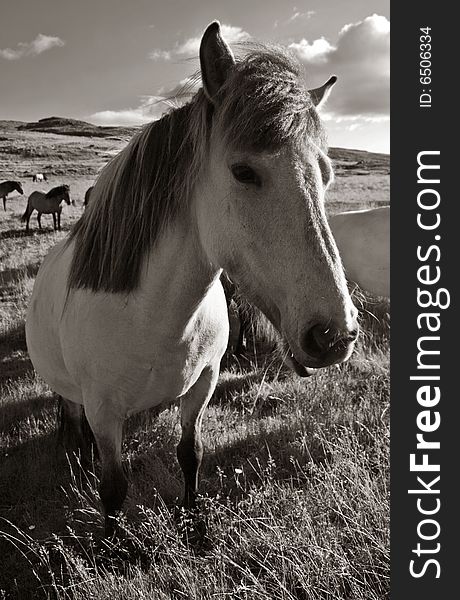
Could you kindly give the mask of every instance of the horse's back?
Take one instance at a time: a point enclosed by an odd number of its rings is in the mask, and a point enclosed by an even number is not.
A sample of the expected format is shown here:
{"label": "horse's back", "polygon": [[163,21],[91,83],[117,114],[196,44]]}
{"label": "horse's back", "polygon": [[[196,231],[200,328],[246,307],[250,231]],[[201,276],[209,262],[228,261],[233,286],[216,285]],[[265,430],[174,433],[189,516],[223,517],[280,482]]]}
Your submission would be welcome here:
{"label": "horse's back", "polygon": [[390,206],[380,207],[380,208],[357,211],[343,212],[330,217],[329,223],[338,247],[347,276],[366,290],[377,295],[390,297]]}
{"label": "horse's back", "polygon": [[8,194],[13,191],[15,190],[14,182],[10,181],[5,181],[0,183],[0,197],[1,197]]}
{"label": "horse's back", "polygon": [[46,196],[45,192],[38,191],[34,191],[29,195],[28,200],[28,204],[36,208],[42,204]]}
{"label": "horse's back", "polygon": [[46,192],[40,191],[35,191],[30,194],[28,201],[29,206],[34,209],[41,213],[49,214],[60,210],[59,205],[60,201],[53,198],[48,198]]}

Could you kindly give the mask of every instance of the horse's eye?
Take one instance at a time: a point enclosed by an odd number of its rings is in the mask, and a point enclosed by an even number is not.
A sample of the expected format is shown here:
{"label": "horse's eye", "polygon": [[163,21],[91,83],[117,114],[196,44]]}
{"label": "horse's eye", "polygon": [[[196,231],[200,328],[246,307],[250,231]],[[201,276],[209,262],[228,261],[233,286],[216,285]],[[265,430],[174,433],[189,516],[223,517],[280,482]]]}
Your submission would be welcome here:
{"label": "horse's eye", "polygon": [[246,184],[251,184],[260,187],[261,185],[261,180],[259,176],[252,168],[247,165],[243,164],[236,164],[231,166],[231,171],[235,179],[241,183]]}

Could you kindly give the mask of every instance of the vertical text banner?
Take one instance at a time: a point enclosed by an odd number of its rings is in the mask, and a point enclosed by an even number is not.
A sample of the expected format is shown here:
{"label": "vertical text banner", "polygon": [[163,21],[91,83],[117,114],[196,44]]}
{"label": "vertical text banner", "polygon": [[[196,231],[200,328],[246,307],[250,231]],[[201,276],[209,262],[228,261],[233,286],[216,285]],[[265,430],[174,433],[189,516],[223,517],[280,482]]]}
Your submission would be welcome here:
{"label": "vertical text banner", "polygon": [[458,181],[460,172],[458,84],[459,29],[449,3],[422,0],[416,3],[393,2],[391,16],[391,309],[392,317],[391,364],[391,600],[450,598],[458,595],[460,528],[460,427],[459,416],[460,394],[460,333],[458,307],[460,268],[460,194]]}

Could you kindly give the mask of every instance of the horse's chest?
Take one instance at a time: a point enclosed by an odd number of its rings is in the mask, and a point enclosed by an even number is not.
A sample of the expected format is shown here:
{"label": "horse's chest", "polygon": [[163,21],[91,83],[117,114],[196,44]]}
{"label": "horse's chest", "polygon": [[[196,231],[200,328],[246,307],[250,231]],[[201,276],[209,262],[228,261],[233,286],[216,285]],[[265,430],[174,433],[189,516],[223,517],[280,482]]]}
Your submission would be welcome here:
{"label": "horse's chest", "polygon": [[[228,334],[228,323],[225,304],[200,312],[180,331],[174,330],[168,320],[159,317],[150,321],[127,318],[117,319],[107,310],[103,313],[93,308],[89,317],[77,319],[80,325],[78,333],[74,331],[64,338],[71,340],[65,351],[72,364],[71,368],[79,386],[100,397],[111,397],[123,412],[130,414],[178,398],[189,390],[206,366],[219,360],[225,350]],[[75,345],[75,335],[79,337]]]}
{"label": "horse's chest", "polygon": [[142,356],[135,352],[131,356],[131,371],[137,373],[137,393],[133,399],[133,411],[175,399],[187,392],[197,379],[204,367],[208,365],[219,351],[218,337],[217,332],[205,337],[201,331],[199,335],[184,339],[180,343],[174,344],[168,342],[153,344],[149,352]]}

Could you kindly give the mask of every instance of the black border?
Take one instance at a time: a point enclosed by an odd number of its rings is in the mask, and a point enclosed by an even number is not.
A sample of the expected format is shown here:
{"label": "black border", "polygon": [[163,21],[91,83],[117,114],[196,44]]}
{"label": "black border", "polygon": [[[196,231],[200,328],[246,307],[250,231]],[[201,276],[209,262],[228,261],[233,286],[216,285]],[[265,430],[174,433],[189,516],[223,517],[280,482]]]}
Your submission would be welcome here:
{"label": "black border", "polygon": [[[459,508],[458,463],[460,439],[459,403],[457,377],[460,367],[457,363],[459,324],[457,301],[459,295],[460,261],[460,212],[457,208],[459,192],[455,188],[457,173],[460,169],[455,148],[458,131],[458,103],[455,88],[460,27],[452,12],[452,4],[422,0],[416,3],[393,2],[391,6],[391,303],[392,323],[391,348],[391,600],[459,598],[456,580],[460,570],[457,559],[460,554]],[[441,527],[439,552],[436,557],[441,567],[440,578],[435,578],[435,568],[429,568],[423,577],[416,579],[409,574],[409,561],[415,556],[411,551],[418,541],[417,524],[423,517],[417,512],[416,497],[407,493],[416,483],[416,475],[409,470],[409,455],[414,452],[417,431],[416,416],[421,409],[416,400],[417,385],[408,378],[416,373],[417,339],[420,333],[417,328],[417,270],[420,265],[416,253],[417,245],[429,245],[434,233],[421,231],[417,225],[417,195],[421,188],[417,181],[417,153],[424,150],[439,150],[441,203],[440,247],[441,286],[448,289],[451,297],[450,308],[441,311],[440,354],[441,399],[437,408],[441,415],[441,424],[437,434],[442,446],[436,455],[440,462],[440,489],[441,509],[436,516]],[[432,108],[419,108],[419,97],[423,87],[419,80],[419,27],[431,27],[432,43]]]}

